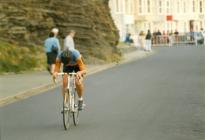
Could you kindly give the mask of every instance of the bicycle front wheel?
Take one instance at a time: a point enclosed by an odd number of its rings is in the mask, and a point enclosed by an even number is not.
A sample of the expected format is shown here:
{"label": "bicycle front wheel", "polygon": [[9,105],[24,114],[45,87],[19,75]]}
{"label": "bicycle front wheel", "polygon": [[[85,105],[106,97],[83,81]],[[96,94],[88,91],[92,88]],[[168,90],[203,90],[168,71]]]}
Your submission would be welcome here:
{"label": "bicycle front wheel", "polygon": [[66,92],[63,98],[63,113],[62,111],[63,117],[63,121],[64,129],[67,130],[68,129],[70,125],[70,121],[71,113],[69,109],[70,104],[69,106],[70,103],[69,98],[68,92],[67,94]]}
{"label": "bicycle front wheel", "polygon": [[79,116],[78,103],[78,97],[76,93],[76,90],[72,91],[74,92],[74,105],[75,109],[73,113],[73,122],[76,127],[79,123]]}

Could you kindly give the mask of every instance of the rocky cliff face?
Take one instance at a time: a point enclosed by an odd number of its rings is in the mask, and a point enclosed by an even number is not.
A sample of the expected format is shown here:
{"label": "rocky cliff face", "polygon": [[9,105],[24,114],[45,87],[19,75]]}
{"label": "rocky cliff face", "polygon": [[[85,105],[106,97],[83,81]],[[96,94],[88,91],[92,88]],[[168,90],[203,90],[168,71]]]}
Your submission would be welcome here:
{"label": "rocky cliff face", "polygon": [[115,59],[119,54],[115,46],[118,41],[118,32],[110,16],[108,4],[108,0],[0,0],[0,30],[1,38],[11,41],[17,42],[21,45],[31,46],[39,45],[43,45],[43,41],[48,35],[51,28],[55,27],[59,28],[60,32],[59,38],[63,44],[63,39],[68,32],[72,29],[76,30],[77,32],[75,40],[77,47],[88,61],[95,57],[96,58],[111,61]]}

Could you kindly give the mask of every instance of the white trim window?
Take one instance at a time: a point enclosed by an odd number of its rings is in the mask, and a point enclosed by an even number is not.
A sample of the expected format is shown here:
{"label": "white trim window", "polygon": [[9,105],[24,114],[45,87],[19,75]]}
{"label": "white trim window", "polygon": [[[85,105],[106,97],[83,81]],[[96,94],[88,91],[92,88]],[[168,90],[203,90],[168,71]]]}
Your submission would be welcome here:
{"label": "white trim window", "polygon": [[169,14],[171,13],[171,5],[170,0],[167,0],[166,3],[166,13]]}
{"label": "white trim window", "polygon": [[116,12],[119,13],[120,11],[120,4],[119,0],[115,0]]}
{"label": "white trim window", "polygon": [[181,1],[177,0],[177,13],[180,13],[180,2]]}
{"label": "white trim window", "polygon": [[196,7],[195,0],[192,1],[192,7],[193,5],[192,10],[194,14],[196,10]]}
{"label": "white trim window", "polygon": [[142,14],[143,12],[143,0],[139,0],[139,14]]}
{"label": "white trim window", "polygon": [[186,7],[187,9],[187,1],[183,1],[183,12],[186,13],[187,12]]}
{"label": "white trim window", "polygon": [[200,0],[199,3],[199,12],[202,13],[203,13],[203,4],[202,0]]}
{"label": "white trim window", "polygon": [[158,8],[158,13],[161,14],[163,13],[163,5],[162,0],[158,0],[158,6],[159,10]]}
{"label": "white trim window", "polygon": [[125,0],[125,14],[129,15],[134,13],[132,13],[133,11],[133,5],[131,0]]}
{"label": "white trim window", "polygon": [[203,4],[202,2],[203,8],[203,12],[205,15],[205,0],[203,0]]}
{"label": "white trim window", "polygon": [[149,13],[150,15],[151,11],[151,0],[147,0],[147,13]]}
{"label": "white trim window", "polygon": [[133,14],[134,14],[134,4],[133,0],[131,0],[130,3],[130,13]]}
{"label": "white trim window", "polygon": [[125,0],[125,14],[129,14],[129,0]]}
{"label": "white trim window", "polygon": [[188,32],[187,31],[187,22],[185,20],[184,25],[184,33]]}
{"label": "white trim window", "polygon": [[200,21],[200,28],[203,28],[203,21]]}

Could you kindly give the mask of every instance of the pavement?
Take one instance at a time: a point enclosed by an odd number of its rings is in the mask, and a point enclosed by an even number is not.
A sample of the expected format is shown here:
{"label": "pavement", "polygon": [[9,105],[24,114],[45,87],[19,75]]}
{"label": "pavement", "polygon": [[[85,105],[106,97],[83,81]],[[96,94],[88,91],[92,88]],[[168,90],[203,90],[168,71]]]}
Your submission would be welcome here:
{"label": "pavement", "polygon": [[[42,93],[47,90],[53,89],[61,84],[60,79],[57,82],[57,84],[54,84],[52,78],[47,71],[44,71],[40,72],[29,72],[21,74],[17,74],[3,75],[0,76],[0,107],[3,106],[19,101],[38,94]],[[141,59],[154,53],[154,51],[150,52],[146,52],[138,50],[134,48],[122,48],[128,50],[132,50],[123,54],[123,60],[117,63],[112,63],[100,65],[87,65],[88,76],[95,73],[115,66],[121,64],[136,60],[137,59]]]}

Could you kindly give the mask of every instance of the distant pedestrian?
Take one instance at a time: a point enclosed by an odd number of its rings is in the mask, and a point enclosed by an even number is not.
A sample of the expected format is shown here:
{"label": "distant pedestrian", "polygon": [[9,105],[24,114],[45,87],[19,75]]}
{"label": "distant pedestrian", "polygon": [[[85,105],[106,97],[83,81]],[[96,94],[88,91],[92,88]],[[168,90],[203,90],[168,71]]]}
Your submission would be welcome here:
{"label": "distant pedestrian", "polygon": [[133,46],[137,48],[138,50],[139,48],[139,47],[138,34],[137,36],[136,34],[132,36],[133,42]]}
{"label": "distant pedestrian", "polygon": [[147,51],[151,51],[151,42],[152,36],[150,30],[148,30],[148,31],[145,38],[145,50]]}
{"label": "distant pedestrian", "polygon": [[125,36],[125,41],[124,42],[130,45],[132,42],[133,44],[133,40],[130,33],[127,33],[126,38]]}
{"label": "distant pedestrian", "polygon": [[152,43],[155,44],[157,44],[157,32],[155,30],[152,35],[153,35]]}
{"label": "distant pedestrian", "polygon": [[142,30],[139,34],[139,39],[138,37],[139,41],[139,44],[141,49],[144,50],[145,50],[145,35],[143,31]]}
{"label": "distant pedestrian", "polygon": [[176,44],[179,40],[179,31],[178,33],[177,28],[174,33],[175,39]]}
{"label": "distant pedestrian", "polygon": [[191,42],[195,42],[195,39],[194,34],[195,34],[193,30],[194,29],[190,29],[190,40]]}
{"label": "distant pedestrian", "polygon": [[71,50],[75,49],[74,36],[75,38],[76,32],[75,30],[71,30],[68,34],[64,40],[64,49],[69,48],[67,49]]}
{"label": "distant pedestrian", "polygon": [[167,44],[168,42],[168,36],[167,32],[163,31],[162,36],[163,36],[162,40],[163,44]]}
{"label": "distant pedestrian", "polygon": [[162,39],[161,40],[161,35],[162,35],[159,29],[156,33],[157,42],[156,40],[157,44],[160,44]]}
{"label": "distant pedestrian", "polygon": [[55,64],[56,59],[58,54],[60,54],[61,49],[59,41],[57,37],[57,36],[59,32],[60,31],[56,28],[53,28],[50,33],[48,38],[45,40],[44,45],[45,50],[47,57],[47,65],[48,63],[47,69],[50,73],[51,75],[54,72]]}
{"label": "distant pedestrian", "polygon": [[202,27],[200,30],[200,31],[203,37],[203,43],[205,46],[205,31]]}
{"label": "distant pedestrian", "polygon": [[169,48],[170,47],[172,47],[173,42],[173,38],[172,33],[173,35],[172,31],[167,33],[168,35]]}

